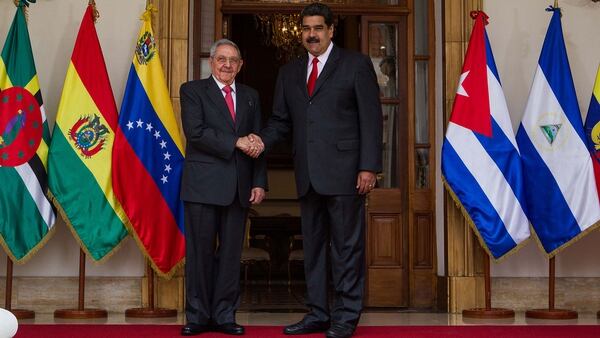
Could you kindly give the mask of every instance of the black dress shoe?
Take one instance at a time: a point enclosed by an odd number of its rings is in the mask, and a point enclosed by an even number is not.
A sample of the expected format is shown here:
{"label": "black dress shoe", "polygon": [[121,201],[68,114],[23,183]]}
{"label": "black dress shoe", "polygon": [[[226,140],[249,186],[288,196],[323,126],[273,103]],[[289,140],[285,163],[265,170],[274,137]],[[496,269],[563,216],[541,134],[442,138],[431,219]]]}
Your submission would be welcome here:
{"label": "black dress shoe", "polygon": [[210,327],[209,325],[205,325],[192,323],[188,323],[182,328],[181,333],[182,336],[191,336],[198,335],[202,333],[209,332],[211,328]]}
{"label": "black dress shoe", "polygon": [[244,331],[244,327],[234,322],[235,323],[228,323],[217,325],[214,327],[215,331],[230,335],[243,335],[245,330]]}
{"label": "black dress shoe", "polygon": [[335,323],[325,332],[325,336],[328,338],[351,338],[355,330],[355,327],[351,325],[342,323]]}
{"label": "black dress shoe", "polygon": [[285,327],[283,331],[284,335],[297,335],[313,333],[322,332],[328,329],[330,323],[325,322],[308,321],[304,319],[299,322]]}

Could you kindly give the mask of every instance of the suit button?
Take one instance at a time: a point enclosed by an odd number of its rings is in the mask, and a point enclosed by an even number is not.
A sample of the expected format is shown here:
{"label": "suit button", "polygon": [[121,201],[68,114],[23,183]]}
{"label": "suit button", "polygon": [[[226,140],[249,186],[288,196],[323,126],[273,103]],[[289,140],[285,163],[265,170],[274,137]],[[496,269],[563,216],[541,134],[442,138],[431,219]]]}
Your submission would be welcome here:
{"label": "suit button", "polygon": [[313,104],[312,103],[312,101],[309,101],[309,105]]}

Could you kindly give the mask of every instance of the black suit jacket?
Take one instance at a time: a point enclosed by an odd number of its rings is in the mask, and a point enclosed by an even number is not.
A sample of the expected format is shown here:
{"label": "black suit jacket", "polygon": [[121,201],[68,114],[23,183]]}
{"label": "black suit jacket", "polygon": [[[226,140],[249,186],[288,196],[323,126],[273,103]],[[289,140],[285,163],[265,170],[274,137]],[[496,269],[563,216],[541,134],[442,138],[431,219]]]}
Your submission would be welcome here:
{"label": "black suit jacket", "polygon": [[334,45],[326,63],[316,82],[312,96],[307,95],[307,78],[308,56],[294,60],[282,67],[279,73],[274,96],[273,113],[261,135],[268,149],[292,132],[293,136],[293,150],[297,190],[300,197],[306,194],[311,184],[318,193],[328,195],[347,195],[356,193],[356,183],[358,172],[364,170],[378,172],[382,171],[382,113],[379,97],[379,88],[372,63],[368,57],[362,54],[341,49]]}
{"label": "black suit jacket", "polygon": [[183,128],[187,139],[186,154],[182,179],[181,198],[184,201],[224,206],[232,203],[238,191],[239,200],[242,206],[249,207],[250,190],[255,187],[267,188],[266,163],[262,155],[257,159],[252,159],[236,149],[235,145],[238,138],[253,133],[259,133],[261,125],[261,114],[259,96],[256,90],[236,82],[236,122],[232,119],[223,95],[212,76],[206,79],[184,83],[180,89]]}

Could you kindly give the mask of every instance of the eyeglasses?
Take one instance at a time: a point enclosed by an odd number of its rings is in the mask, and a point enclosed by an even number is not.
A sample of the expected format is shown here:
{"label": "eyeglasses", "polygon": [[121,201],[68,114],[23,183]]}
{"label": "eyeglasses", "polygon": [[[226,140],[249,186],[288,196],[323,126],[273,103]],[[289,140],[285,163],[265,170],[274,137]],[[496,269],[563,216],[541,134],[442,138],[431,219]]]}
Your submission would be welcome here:
{"label": "eyeglasses", "polygon": [[218,56],[217,58],[213,57],[213,59],[219,64],[225,65],[228,61],[231,65],[238,65],[241,61],[241,59],[237,57],[232,57]]}

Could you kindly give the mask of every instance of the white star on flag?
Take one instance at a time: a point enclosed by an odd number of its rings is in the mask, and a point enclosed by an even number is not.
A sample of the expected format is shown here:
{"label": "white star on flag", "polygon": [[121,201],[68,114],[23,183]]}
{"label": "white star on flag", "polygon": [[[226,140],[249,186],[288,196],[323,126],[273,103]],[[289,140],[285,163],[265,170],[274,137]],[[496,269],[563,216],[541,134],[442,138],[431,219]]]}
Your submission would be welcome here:
{"label": "white star on flag", "polygon": [[143,121],[140,119],[139,118],[136,122],[138,128],[142,128],[143,126]]}
{"label": "white star on flag", "polygon": [[171,154],[168,152],[167,152],[162,155],[164,155],[164,159],[166,160],[170,160]]}
{"label": "white star on flag", "polygon": [[150,131],[154,128],[153,127],[151,123],[147,123],[147,125],[146,130]]}
{"label": "white star on flag", "polygon": [[133,126],[133,122],[131,121],[130,120],[127,124],[128,131],[129,130],[130,130],[134,128]]}
{"label": "white star on flag", "polygon": [[153,136],[157,139],[160,138],[160,131],[156,130]]}
{"label": "white star on flag", "polygon": [[164,171],[168,172],[169,174],[172,169],[170,165],[171,164],[167,164],[166,166],[165,164],[165,168]]}
{"label": "white star on flag", "polygon": [[457,90],[457,94],[460,95],[464,96],[469,97],[468,93],[466,91],[463,86],[463,83],[470,71],[465,71],[467,72],[462,73],[460,77],[458,86]]}
{"label": "white star on flag", "polygon": [[164,174],[161,178],[162,183],[164,184],[168,182],[168,180],[167,176],[164,176]]}
{"label": "white star on flag", "polygon": [[161,149],[167,148],[166,147],[167,143],[165,142],[167,141],[163,140],[160,142]]}

